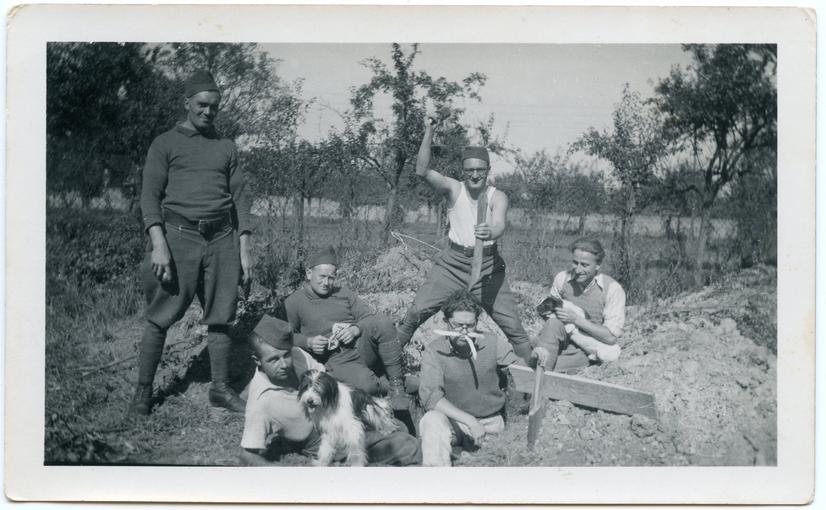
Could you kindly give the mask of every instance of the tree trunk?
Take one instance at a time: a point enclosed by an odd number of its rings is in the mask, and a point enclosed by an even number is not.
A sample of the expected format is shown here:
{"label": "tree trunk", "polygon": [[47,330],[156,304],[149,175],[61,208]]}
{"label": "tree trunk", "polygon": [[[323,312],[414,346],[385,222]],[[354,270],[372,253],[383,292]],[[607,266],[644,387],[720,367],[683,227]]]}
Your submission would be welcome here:
{"label": "tree trunk", "polygon": [[706,243],[708,224],[708,214],[706,209],[702,208],[700,212],[700,223],[699,232],[697,240],[694,277],[696,285],[700,286],[705,285],[705,275],[703,265],[705,258],[707,241]]}
{"label": "tree trunk", "polygon": [[294,214],[296,225],[296,254],[298,255],[300,252],[304,242],[304,201],[303,197],[299,196],[294,199]]}
{"label": "tree trunk", "polygon": [[391,188],[386,205],[385,218],[385,222],[382,239],[382,243],[384,246],[388,246],[391,231],[393,227],[394,219],[394,214],[396,206],[398,190],[398,185]]}
{"label": "tree trunk", "polygon": [[580,236],[584,235],[585,230],[586,218],[586,214],[582,214],[579,218],[579,223],[577,231],[577,235]]}

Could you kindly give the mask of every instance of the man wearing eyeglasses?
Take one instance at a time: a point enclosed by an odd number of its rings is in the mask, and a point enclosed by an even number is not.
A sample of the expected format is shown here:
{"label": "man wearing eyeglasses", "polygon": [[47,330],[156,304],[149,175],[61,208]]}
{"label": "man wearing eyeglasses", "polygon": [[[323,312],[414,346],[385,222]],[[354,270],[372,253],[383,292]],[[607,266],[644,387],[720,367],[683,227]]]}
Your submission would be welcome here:
{"label": "man wearing eyeglasses", "polygon": [[[516,303],[505,276],[505,263],[498,252],[496,241],[505,233],[508,198],[502,191],[486,184],[491,162],[485,147],[466,147],[462,153],[462,181],[456,180],[429,168],[433,133],[437,120],[429,116],[425,123],[425,132],[417,157],[416,171],[436,192],[445,196],[448,204],[449,244],[438,256],[426,282],[419,290],[399,327],[399,340],[402,346],[407,344],[418,327],[436,312],[452,293],[468,287],[485,310],[506,335],[516,354],[527,361],[532,355],[531,342],[521,323]],[[470,285],[474,247],[478,238],[484,245],[480,278]],[[483,193],[487,196],[486,221],[477,224],[477,201]],[[540,348],[532,354],[544,360],[548,353],[546,349]]]}

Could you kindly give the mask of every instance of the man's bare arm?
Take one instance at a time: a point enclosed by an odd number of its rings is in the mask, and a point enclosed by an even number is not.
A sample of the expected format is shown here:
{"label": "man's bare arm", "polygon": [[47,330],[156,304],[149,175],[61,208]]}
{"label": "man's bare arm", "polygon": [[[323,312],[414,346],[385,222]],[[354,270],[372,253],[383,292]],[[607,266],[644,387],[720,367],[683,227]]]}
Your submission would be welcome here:
{"label": "man's bare arm", "polygon": [[244,448],[240,448],[239,457],[241,464],[245,466],[270,466],[275,465],[275,463],[268,461],[260,454],[261,450],[249,450]]}
{"label": "man's bare arm", "polygon": [[429,168],[431,156],[431,152],[432,138],[435,126],[430,118],[425,119],[425,132],[418,152],[416,166],[416,174],[421,177],[436,191],[442,193],[456,194],[459,185],[459,182],[451,178],[444,176],[438,172]]}
{"label": "man's bare arm", "polygon": [[495,240],[500,238],[504,233],[506,225],[506,219],[508,207],[508,199],[504,192],[497,190],[493,195],[490,202],[491,210],[486,222],[475,226],[475,234],[477,238],[485,240]]}

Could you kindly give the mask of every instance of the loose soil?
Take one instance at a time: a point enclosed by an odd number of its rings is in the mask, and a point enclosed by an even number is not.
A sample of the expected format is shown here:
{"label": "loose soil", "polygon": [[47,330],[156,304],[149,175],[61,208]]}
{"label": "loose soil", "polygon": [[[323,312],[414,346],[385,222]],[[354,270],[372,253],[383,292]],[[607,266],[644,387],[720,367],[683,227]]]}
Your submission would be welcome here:
{"label": "loose soil", "polygon": [[[454,463],[458,466],[713,466],[776,465],[776,270],[762,266],[734,274],[721,284],[642,307],[628,307],[621,359],[614,363],[587,367],[576,375],[654,393],[658,419],[621,415],[550,400],[535,451],[526,448],[528,402],[522,393],[510,388],[506,432],[494,439],[485,441],[477,451],[461,453]],[[205,347],[205,327],[198,325],[199,309],[194,305],[184,319],[170,330],[165,354],[155,382],[160,397],[150,417],[130,417],[125,413],[137,375],[136,359],[92,372],[79,370],[136,354],[141,328],[140,315],[112,326],[112,339],[104,352],[94,345],[82,350],[87,359],[77,360],[77,384],[47,379],[47,422],[58,427],[61,414],[72,413],[74,426],[84,430],[47,449],[47,463],[110,463],[198,465],[236,465],[244,417],[208,406],[209,362]],[[387,251],[369,268],[342,271],[352,282],[365,271],[391,291],[362,295],[378,312],[400,319],[430,267],[429,261],[400,246]],[[537,335],[542,323],[532,308],[547,294],[547,287],[518,281],[511,282],[528,334]],[[251,329],[252,314],[234,329],[233,386],[242,392],[253,371],[243,337]],[[429,332],[443,324],[439,313],[418,329],[405,353],[410,370],[415,372],[423,343],[434,336]],[[289,454],[280,461],[285,465],[308,465],[308,459]],[[486,315],[480,328],[498,335],[503,334]]]}

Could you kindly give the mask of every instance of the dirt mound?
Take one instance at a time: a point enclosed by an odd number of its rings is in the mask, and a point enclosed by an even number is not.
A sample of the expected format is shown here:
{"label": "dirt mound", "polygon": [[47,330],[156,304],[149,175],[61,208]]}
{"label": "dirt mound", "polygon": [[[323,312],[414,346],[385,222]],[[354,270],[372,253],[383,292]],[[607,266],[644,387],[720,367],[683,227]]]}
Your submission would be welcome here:
{"label": "dirt mound", "polygon": [[[578,407],[564,401],[548,401],[548,410],[536,454],[525,449],[526,403],[518,392],[512,391],[509,405],[510,425],[501,439],[474,454],[462,456],[457,465],[776,465],[776,347],[776,270],[760,267],[735,274],[720,284],[643,307],[629,307],[621,357],[616,363],[586,367],[577,375],[654,393],[659,420],[626,416]],[[519,301],[525,328],[534,337],[543,324],[532,308],[547,294],[548,288],[525,282],[514,282],[512,287]],[[370,294],[364,297],[381,313],[400,318],[415,296],[412,290]],[[434,337],[432,329],[444,326],[439,313],[421,326],[408,347],[407,361],[415,372],[422,345]],[[485,315],[479,328],[502,336],[500,329]]]}

